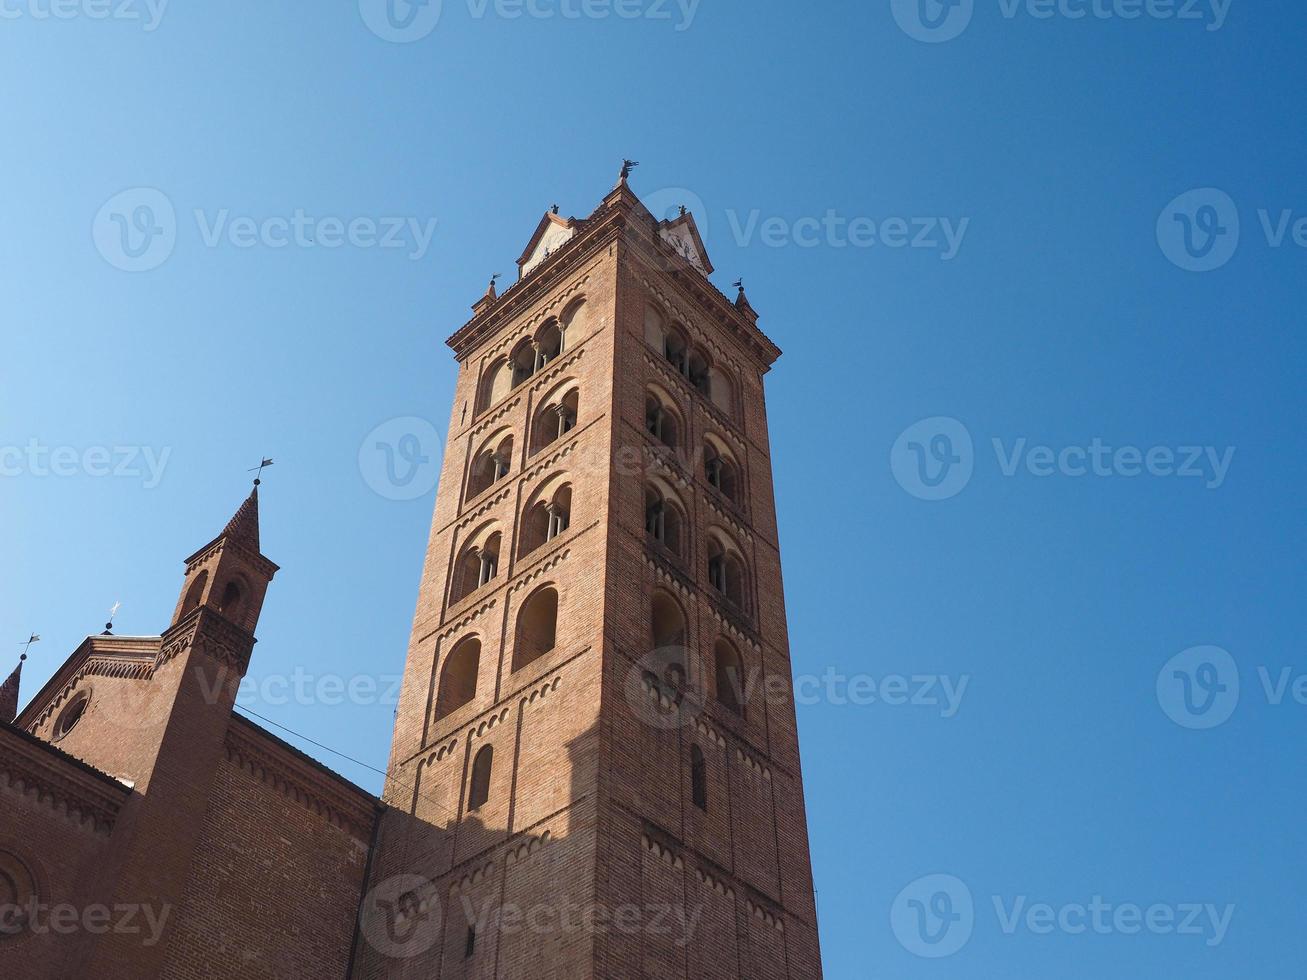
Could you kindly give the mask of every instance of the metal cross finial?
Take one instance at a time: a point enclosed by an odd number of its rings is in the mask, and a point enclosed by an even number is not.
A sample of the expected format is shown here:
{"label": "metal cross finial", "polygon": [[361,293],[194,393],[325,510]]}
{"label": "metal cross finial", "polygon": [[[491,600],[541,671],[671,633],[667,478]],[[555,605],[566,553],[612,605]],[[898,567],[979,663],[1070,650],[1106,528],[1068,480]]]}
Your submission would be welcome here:
{"label": "metal cross finial", "polygon": [[122,605],[120,601],[115,601],[109,611],[109,618],[105,625],[104,635],[110,635],[113,628],[113,621]]}
{"label": "metal cross finial", "polygon": [[256,472],[256,477],[253,484],[257,487],[261,484],[261,473],[263,469],[274,464],[274,461],[270,458],[261,458],[261,462],[258,467],[249,468],[248,472]]}
{"label": "metal cross finial", "polygon": [[551,205],[551,213],[555,215],[559,214],[560,209],[560,205],[556,203]]}

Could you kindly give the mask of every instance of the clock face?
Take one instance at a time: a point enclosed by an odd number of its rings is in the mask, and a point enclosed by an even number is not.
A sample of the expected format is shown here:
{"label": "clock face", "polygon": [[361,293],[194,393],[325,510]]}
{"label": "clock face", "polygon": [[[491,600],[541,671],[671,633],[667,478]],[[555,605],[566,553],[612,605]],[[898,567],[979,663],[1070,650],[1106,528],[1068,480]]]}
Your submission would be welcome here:
{"label": "clock face", "polygon": [[692,238],[688,230],[684,228],[679,228],[674,230],[664,230],[662,234],[663,239],[681,256],[702,272],[705,271],[703,263]]}

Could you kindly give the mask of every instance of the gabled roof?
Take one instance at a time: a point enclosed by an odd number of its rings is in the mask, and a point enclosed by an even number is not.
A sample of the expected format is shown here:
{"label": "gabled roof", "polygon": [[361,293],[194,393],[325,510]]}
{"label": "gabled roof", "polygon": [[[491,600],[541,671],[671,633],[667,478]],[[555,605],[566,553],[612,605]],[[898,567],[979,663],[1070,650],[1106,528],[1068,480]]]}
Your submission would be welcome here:
{"label": "gabled roof", "polygon": [[555,230],[574,233],[580,222],[574,218],[564,218],[550,210],[544,214],[527,244],[522,254],[517,261],[520,275],[524,273],[524,267],[535,257],[541,242],[548,232]]}
{"label": "gabled roof", "polygon": [[692,214],[687,211],[674,219],[659,221],[659,227],[660,237],[669,242],[682,235],[688,236],[694,247],[705,275],[710,275],[714,270]]}

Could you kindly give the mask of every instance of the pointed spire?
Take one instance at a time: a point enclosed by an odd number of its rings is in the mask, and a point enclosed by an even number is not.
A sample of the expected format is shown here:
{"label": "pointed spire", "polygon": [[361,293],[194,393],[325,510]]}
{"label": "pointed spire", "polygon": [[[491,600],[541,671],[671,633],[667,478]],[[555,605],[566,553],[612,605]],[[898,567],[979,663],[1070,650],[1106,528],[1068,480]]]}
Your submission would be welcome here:
{"label": "pointed spire", "polygon": [[249,496],[243,503],[225,527],[220,537],[229,539],[245,546],[257,553],[259,549],[258,487],[256,483]]}
{"label": "pointed spire", "polygon": [[19,694],[22,666],[27,657],[25,653],[20,658],[20,662],[8,678],[0,687],[0,723],[12,723],[17,716],[19,703]]}
{"label": "pointed spire", "polygon": [[737,310],[743,314],[752,322],[757,322],[758,315],[749,302],[746,295],[742,278],[737,280],[733,285],[739,290],[734,304]]}

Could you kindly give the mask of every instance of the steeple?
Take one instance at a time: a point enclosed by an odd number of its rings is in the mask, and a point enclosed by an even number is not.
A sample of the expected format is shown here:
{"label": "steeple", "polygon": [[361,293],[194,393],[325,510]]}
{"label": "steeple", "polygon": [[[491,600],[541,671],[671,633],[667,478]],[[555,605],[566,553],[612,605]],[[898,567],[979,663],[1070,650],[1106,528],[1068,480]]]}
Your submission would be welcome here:
{"label": "steeple", "polygon": [[186,573],[181,594],[172,622],[174,626],[199,607],[204,606],[221,614],[234,625],[248,633],[253,633],[267,588],[278,567],[260,553],[258,479],[252,491],[215,539],[186,559]]}
{"label": "steeple", "polygon": [[12,723],[17,715],[19,703],[19,694],[22,666],[27,657],[24,653],[20,658],[20,662],[8,678],[0,686],[0,723]]}
{"label": "steeple", "polygon": [[220,537],[241,545],[257,553],[259,546],[258,480],[250,494],[238,509],[224,529]]}

